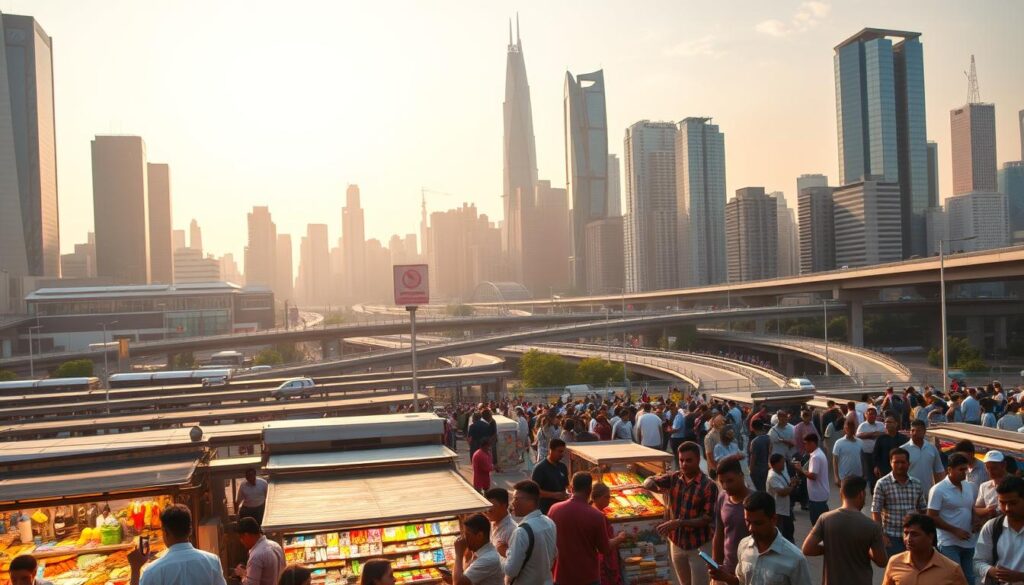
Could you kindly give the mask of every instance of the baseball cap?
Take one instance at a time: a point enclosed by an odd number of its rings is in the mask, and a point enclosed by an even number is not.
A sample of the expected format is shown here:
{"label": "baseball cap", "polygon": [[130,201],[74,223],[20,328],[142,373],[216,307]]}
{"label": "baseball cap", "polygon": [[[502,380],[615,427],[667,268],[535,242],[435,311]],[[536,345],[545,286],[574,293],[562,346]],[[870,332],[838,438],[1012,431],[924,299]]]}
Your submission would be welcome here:
{"label": "baseball cap", "polygon": [[986,463],[991,462],[997,463],[1004,462],[1005,460],[1003,453],[997,450],[989,450],[982,461]]}

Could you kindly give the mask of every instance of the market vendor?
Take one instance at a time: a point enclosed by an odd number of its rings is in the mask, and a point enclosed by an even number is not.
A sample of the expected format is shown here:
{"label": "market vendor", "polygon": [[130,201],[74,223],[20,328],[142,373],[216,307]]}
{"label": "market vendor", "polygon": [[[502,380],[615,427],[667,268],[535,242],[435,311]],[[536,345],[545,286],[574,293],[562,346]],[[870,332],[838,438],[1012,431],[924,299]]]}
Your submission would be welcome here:
{"label": "market vendor", "polygon": [[251,517],[242,517],[237,524],[237,531],[241,542],[248,550],[248,560],[245,566],[239,565],[234,570],[235,575],[242,579],[243,585],[277,585],[278,581],[286,566],[284,553],[282,547],[277,543],[267,539],[256,520]]}
{"label": "market vendor", "polygon": [[258,524],[262,525],[267,495],[269,486],[267,481],[257,476],[256,468],[248,468],[245,474],[245,480],[238,487],[237,494],[234,502],[238,518],[250,517],[255,519]]}
{"label": "market vendor", "polygon": [[14,558],[11,562],[9,568],[9,577],[12,585],[53,585],[50,581],[35,578],[38,566],[37,560],[32,555],[21,555]]}

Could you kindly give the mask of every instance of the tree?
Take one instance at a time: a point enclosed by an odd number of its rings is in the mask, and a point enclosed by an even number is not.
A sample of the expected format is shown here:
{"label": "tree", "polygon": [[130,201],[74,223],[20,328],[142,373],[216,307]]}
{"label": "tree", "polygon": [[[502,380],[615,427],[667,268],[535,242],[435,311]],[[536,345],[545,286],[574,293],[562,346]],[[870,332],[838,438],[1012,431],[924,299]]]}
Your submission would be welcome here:
{"label": "tree", "polygon": [[[968,372],[981,372],[989,369],[978,350],[972,346],[966,338],[950,336],[947,340],[947,347],[949,354],[949,363],[951,367]],[[942,359],[942,348],[933,348],[928,352],[927,362],[934,367],[941,367]]]}
{"label": "tree", "polygon": [[172,356],[170,367],[175,370],[184,370],[193,369],[195,365],[195,359],[193,353],[190,351],[175,354]]}
{"label": "tree", "polygon": [[253,365],[268,365],[272,366],[284,363],[284,360],[280,352],[272,348],[268,348],[260,351],[255,357],[253,361]]}
{"label": "tree", "polygon": [[531,350],[522,356],[519,363],[520,377],[524,386],[528,388],[564,386],[572,383],[575,375],[575,368],[562,357],[554,354],[544,353],[537,350]]}
{"label": "tree", "polygon": [[87,359],[80,359],[78,360],[72,360],[61,363],[52,374],[52,378],[60,378],[91,377],[93,374],[93,364],[91,360]]}
{"label": "tree", "polygon": [[693,324],[687,324],[674,328],[672,332],[676,338],[674,343],[672,349],[679,351],[691,351],[697,347],[697,327]]}
{"label": "tree", "polygon": [[586,358],[577,365],[575,375],[575,379],[576,383],[585,384],[589,384],[593,386],[604,386],[610,383],[615,383],[624,380],[624,372],[622,364],[609,362],[610,361],[600,358]]}
{"label": "tree", "polygon": [[0,369],[0,381],[11,381],[16,379],[17,375],[13,372],[9,370],[4,369]]}

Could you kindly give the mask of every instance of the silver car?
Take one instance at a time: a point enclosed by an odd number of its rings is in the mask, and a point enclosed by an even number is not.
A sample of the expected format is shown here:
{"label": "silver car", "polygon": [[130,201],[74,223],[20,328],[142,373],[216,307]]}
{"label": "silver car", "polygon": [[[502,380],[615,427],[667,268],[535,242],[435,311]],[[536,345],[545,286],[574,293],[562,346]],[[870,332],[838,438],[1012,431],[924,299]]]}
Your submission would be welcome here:
{"label": "silver car", "polygon": [[315,382],[311,378],[305,377],[286,380],[271,392],[272,397],[278,400],[289,398],[294,396],[303,397],[309,396],[314,390],[316,386]]}

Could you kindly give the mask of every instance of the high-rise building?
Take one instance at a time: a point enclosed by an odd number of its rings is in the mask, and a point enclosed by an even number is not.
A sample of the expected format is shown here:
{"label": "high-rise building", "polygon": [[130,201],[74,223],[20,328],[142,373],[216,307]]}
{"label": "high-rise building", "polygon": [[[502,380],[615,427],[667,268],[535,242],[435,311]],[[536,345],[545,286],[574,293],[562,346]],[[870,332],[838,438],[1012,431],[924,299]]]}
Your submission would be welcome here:
{"label": "high-rise building", "polygon": [[328,236],[328,226],[324,224],[307,224],[307,233],[302,239],[300,245],[300,261],[295,293],[306,306],[317,307],[323,307],[330,303],[330,270]]}
{"label": "high-rise building", "polygon": [[174,282],[173,273],[172,214],[169,171],[169,164],[147,163],[148,185],[148,202],[151,278],[152,283],[170,284]]}
{"label": "high-rise building", "polygon": [[564,291],[569,288],[571,277],[571,221],[566,189],[551,187],[550,181],[540,179],[536,184],[527,216],[527,231],[523,240],[524,259],[522,284],[535,295],[541,297],[548,295],[549,291]]}
{"label": "high-rise building", "polygon": [[67,279],[77,279],[92,278],[96,276],[95,252],[95,238],[93,233],[89,232],[87,236],[87,243],[83,244],[75,244],[74,252],[70,254],[61,254],[61,277]]}
{"label": "high-rise building", "polygon": [[0,268],[12,277],[37,276],[60,277],[60,254],[56,157],[52,40],[32,16],[0,14]]}
{"label": "high-rise building", "polygon": [[799,227],[800,273],[805,274],[836,269],[835,235],[834,230],[833,188],[819,182],[807,180],[798,193]]}
{"label": "high-rise building", "polygon": [[946,211],[950,241],[964,240],[955,244],[957,248],[966,251],[979,251],[1007,246],[1010,240],[1006,196],[998,192],[972,192],[950,197],[946,201]]}
{"label": "high-rise building", "polygon": [[768,195],[777,201],[777,224],[778,228],[777,249],[778,253],[777,264],[777,275],[781,277],[797,275],[800,269],[799,236],[798,226],[794,209],[788,208],[785,196],[782,192],[778,191]]}
{"label": "high-rise building", "polygon": [[941,240],[950,240],[949,236],[947,215],[944,208],[939,206],[929,208],[926,212],[926,228],[928,236],[927,245],[927,255],[930,257],[938,254],[938,242]]}
{"label": "high-rise building", "polygon": [[516,40],[513,44],[511,21],[509,25],[509,42],[507,50],[505,97],[503,105],[504,130],[503,149],[503,202],[504,214],[502,250],[506,254],[511,280],[522,282],[524,216],[528,213],[526,200],[530,198],[538,177],[535,144],[532,121],[532,106],[517,18]]}
{"label": "high-rise building", "polygon": [[371,302],[383,302],[388,303],[393,302],[393,271],[391,261],[391,253],[378,239],[368,239],[365,243],[365,250],[367,271],[366,276],[366,298]]}
{"label": "high-rise building", "polygon": [[626,213],[624,222],[625,288],[629,293],[671,288],[679,286],[676,165],[675,148],[677,127],[672,122],[653,122],[645,120],[635,123],[626,129],[624,144],[626,195]]}
{"label": "high-rise building", "polygon": [[[838,129],[840,186],[866,181],[900,184],[902,251],[905,256],[924,255],[926,246],[925,211],[929,206],[923,55],[920,33],[902,31],[866,28],[836,46],[834,56]],[[894,44],[893,37],[901,39]]]}
{"label": "high-rise building", "polygon": [[738,189],[735,197],[725,205],[725,223],[728,277],[728,282],[740,282],[778,277],[777,261],[778,255],[778,226],[777,222],[778,204],[774,197],[767,196],[763,187],[749,187]]}
{"label": "high-rise building", "polygon": [[365,251],[365,230],[364,215],[360,200],[360,191],[358,185],[351,184],[346,191],[346,204],[342,210],[342,251],[344,260],[343,281],[343,292],[347,302],[360,302],[366,291],[366,284],[367,262]]}
{"label": "high-rise building", "polygon": [[211,256],[204,257],[202,251],[189,247],[174,250],[174,275],[176,284],[205,283],[221,281],[221,262]]}
{"label": "high-rise building", "polygon": [[430,217],[430,233],[433,239],[431,247],[432,256],[429,260],[430,269],[436,276],[436,286],[432,285],[431,298],[458,301],[470,299],[475,289],[481,282],[497,280],[500,275],[501,231],[489,221],[486,215],[478,215],[474,205],[464,203],[462,207],[442,212],[433,212]]}
{"label": "high-rise building", "polygon": [[618,217],[622,215],[621,192],[621,170],[619,157],[615,154],[609,154],[607,163],[608,173],[607,217]]}
{"label": "high-rise building", "polygon": [[1024,161],[1005,162],[998,174],[999,192],[1003,193],[1007,200],[1010,240],[1013,245],[1024,244]]}
{"label": "high-rise building", "polygon": [[276,283],[274,288],[275,298],[285,301],[290,301],[294,304],[294,283],[292,243],[291,238],[289,234],[278,234],[276,241],[276,267],[275,271]]}
{"label": "high-rise building", "polygon": [[586,233],[588,254],[587,259],[587,293],[592,295],[618,293],[623,289],[624,281],[623,228],[623,216],[614,216],[590,222],[586,227]]}
{"label": "high-rise building", "polygon": [[710,118],[689,117],[679,122],[675,145],[676,157],[677,213],[679,245],[679,285],[697,286],[724,282],[726,278],[725,211],[726,199],[724,135],[715,124],[710,124]]}
{"label": "high-rise building", "polygon": [[939,206],[939,176],[938,153],[938,144],[932,140],[927,143],[928,171],[928,193],[929,209],[934,208]]}
{"label": "high-rise building", "polygon": [[858,267],[897,261],[903,258],[900,213],[900,197],[901,189],[898,183],[864,181],[837,188],[833,193],[833,204],[835,251],[835,260],[837,267]]}
{"label": "high-rise building", "polygon": [[247,284],[266,286],[274,290],[276,297],[281,298],[281,292],[276,289],[279,283],[276,273],[277,263],[277,244],[278,240],[276,227],[268,206],[254,206],[251,212],[247,214],[248,238],[248,243],[244,251],[244,263],[246,280]]}
{"label": "high-rise building", "polygon": [[971,103],[950,111],[953,189],[953,196],[976,192],[992,193],[997,191],[997,168],[996,151],[995,108],[993,104]]}
{"label": "high-rise building", "polygon": [[172,232],[172,250],[176,250],[182,248],[187,247],[186,242],[186,235],[185,230],[181,229],[173,229]]}
{"label": "high-rise building", "polygon": [[189,228],[189,243],[188,247],[201,252],[203,251],[202,231],[196,219],[192,219]]}
{"label": "high-rise building", "polygon": [[585,228],[588,223],[608,216],[608,138],[603,71],[599,70],[574,77],[571,72],[566,72],[564,92],[564,111],[567,193],[572,206],[571,217],[572,285],[580,289],[586,286],[586,245]]}
{"label": "high-rise building", "polygon": [[798,194],[806,188],[813,187],[824,187],[828,186],[828,179],[826,175],[820,174],[802,174],[797,179],[797,192]]}
{"label": "high-rise building", "polygon": [[238,264],[234,257],[233,253],[226,253],[218,259],[220,276],[221,281],[235,284],[243,286],[247,284],[245,276],[240,272]]}
{"label": "high-rise building", "polygon": [[98,276],[126,284],[149,284],[151,276],[149,233],[148,186],[145,142],[138,136],[98,136],[91,142],[94,214]]}

